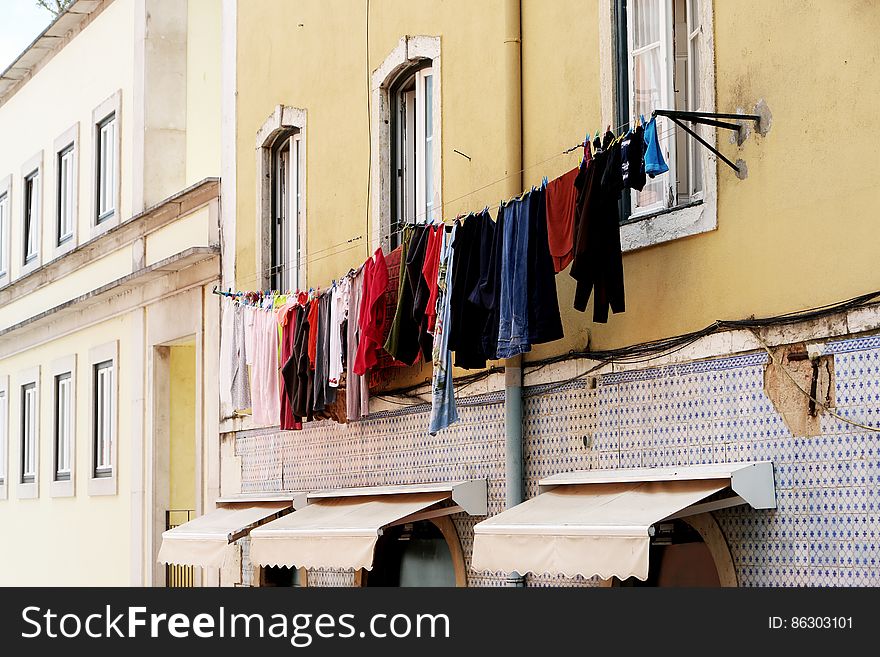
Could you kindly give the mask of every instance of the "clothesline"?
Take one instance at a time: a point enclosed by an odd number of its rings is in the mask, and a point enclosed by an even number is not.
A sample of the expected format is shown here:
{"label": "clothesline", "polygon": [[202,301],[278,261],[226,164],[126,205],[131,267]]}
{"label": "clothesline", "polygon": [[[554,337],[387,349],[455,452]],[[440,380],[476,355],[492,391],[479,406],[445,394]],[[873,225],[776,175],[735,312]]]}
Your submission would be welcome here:
{"label": "clothesline", "polygon": [[[563,155],[569,154],[583,147],[584,143],[582,142],[564,151],[555,154],[542,161],[537,162],[473,190],[463,195],[440,204],[441,208],[461,200],[521,173],[551,161]],[[353,238],[331,245],[314,253],[324,254],[313,258],[307,256],[306,263],[309,264],[347,252],[359,246],[352,243],[363,239],[363,235],[359,235]],[[259,274],[240,281],[241,284],[249,284],[256,283],[258,279],[271,274],[281,272],[287,272],[301,265],[295,259],[264,268]],[[677,125],[658,132],[658,139],[661,139],[681,129]],[[392,237],[401,234],[407,225],[414,225],[411,223],[407,223],[382,238],[387,242]],[[492,211],[498,209],[504,202],[501,202],[484,208]],[[350,243],[351,246],[326,254],[324,252]],[[627,122],[615,128],[615,132],[631,124]],[[518,198],[522,194],[512,198]]]}
{"label": "clothesline", "polygon": [[[304,420],[331,418],[344,423],[369,413],[369,383],[397,366],[411,366],[421,359],[432,364],[430,432],[434,433],[457,421],[453,359],[458,368],[483,370],[491,360],[510,358],[530,351],[534,345],[555,341],[564,337],[555,276],[567,268],[577,283],[573,303],[575,310],[584,311],[592,295],[594,322],[607,322],[609,313],[625,311],[618,199],[627,189],[642,190],[650,177],[667,172],[654,119],[619,139],[607,130],[598,144],[589,143],[580,166],[515,198],[499,203],[495,219],[487,210],[457,218],[453,223],[409,224],[399,247],[386,256],[381,246],[361,266],[321,291],[287,293],[214,291],[239,302],[223,318],[234,323],[221,331],[221,362],[229,364],[233,404],[238,411],[251,408],[257,424],[280,423],[282,429],[300,429]],[[344,407],[337,392],[344,373]]]}

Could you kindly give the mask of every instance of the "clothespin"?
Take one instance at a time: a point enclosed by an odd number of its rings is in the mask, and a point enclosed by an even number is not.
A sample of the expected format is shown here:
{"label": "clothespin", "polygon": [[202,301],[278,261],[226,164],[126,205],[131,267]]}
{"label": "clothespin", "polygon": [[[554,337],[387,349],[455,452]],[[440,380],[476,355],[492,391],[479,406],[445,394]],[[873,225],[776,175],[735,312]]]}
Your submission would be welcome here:
{"label": "clothespin", "polygon": [[548,185],[549,181],[548,182],[548,178],[545,174],[542,179],[542,187],[546,187]]}

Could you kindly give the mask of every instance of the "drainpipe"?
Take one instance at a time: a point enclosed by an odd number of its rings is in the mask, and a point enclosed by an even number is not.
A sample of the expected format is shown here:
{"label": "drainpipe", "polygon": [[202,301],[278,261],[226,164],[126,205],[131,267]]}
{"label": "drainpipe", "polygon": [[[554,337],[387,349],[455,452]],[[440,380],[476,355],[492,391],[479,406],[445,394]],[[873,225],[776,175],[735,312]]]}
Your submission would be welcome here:
{"label": "drainpipe", "polygon": [[[521,40],[521,0],[506,0],[504,8],[504,61],[506,85],[506,144],[508,151],[507,181],[505,199],[521,193],[523,185],[522,167],[523,155]],[[505,506],[510,509],[524,501],[523,451],[522,372],[522,355],[505,360],[505,470],[506,484]],[[524,587],[524,577],[517,572],[508,573],[507,585],[513,587]]]}

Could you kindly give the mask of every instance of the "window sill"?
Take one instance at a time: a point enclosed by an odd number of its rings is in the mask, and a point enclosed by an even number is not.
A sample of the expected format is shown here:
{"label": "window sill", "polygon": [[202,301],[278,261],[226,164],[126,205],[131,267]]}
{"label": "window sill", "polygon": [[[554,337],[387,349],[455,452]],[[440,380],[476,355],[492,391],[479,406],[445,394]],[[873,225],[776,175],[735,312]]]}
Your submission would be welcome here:
{"label": "window sill", "polygon": [[37,270],[41,265],[39,254],[37,254],[28,259],[23,262],[18,274],[18,278],[21,278]]}
{"label": "window sill", "polygon": [[59,258],[74,250],[76,247],[76,241],[73,235],[70,235],[60,242],[56,244],[53,250],[53,259]]}
{"label": "window sill", "polygon": [[37,481],[29,483],[19,483],[16,488],[17,499],[37,499],[39,496],[39,485]]}
{"label": "window sill", "polygon": [[67,480],[53,481],[50,484],[50,497],[55,498],[75,497],[75,492],[74,481],[71,479]]}
{"label": "window sill", "polygon": [[114,211],[103,216],[95,219],[90,231],[90,239],[93,239],[106,233],[111,229],[119,225],[118,213],[114,209]]}
{"label": "window sill", "polygon": [[93,478],[89,478],[88,489],[88,494],[91,496],[113,496],[117,494],[117,481],[115,475],[107,477]]}
{"label": "window sill", "polygon": [[687,204],[638,216],[633,216],[622,222],[620,228],[621,248],[624,253],[711,231],[717,229],[717,216],[715,203],[701,199]]}

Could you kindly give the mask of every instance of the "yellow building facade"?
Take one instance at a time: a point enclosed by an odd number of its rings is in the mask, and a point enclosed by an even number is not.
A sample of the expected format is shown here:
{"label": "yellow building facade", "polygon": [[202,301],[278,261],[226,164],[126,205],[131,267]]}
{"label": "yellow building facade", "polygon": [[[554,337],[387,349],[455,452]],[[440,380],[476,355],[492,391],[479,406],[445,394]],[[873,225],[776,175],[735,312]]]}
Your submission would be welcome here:
{"label": "yellow building facade", "polygon": [[163,585],[167,570],[155,561],[162,533],[178,511],[193,517],[217,497],[217,422],[216,356],[219,338],[217,296],[210,294],[219,277],[220,11],[211,1],[107,0],[73,3],[0,77],[0,216],[3,314],[0,320],[0,517],[16,531],[0,547],[0,581],[4,585]]}
{"label": "yellow building facade", "polygon": [[[627,311],[600,325],[572,308],[575,284],[566,270],[556,276],[565,339],[534,348],[519,361],[497,362],[505,370],[468,382],[457,369],[461,421],[436,436],[427,436],[431,367],[401,368],[371,401],[369,417],[343,426],[321,422],[292,433],[256,423],[221,402],[222,493],[270,494],[477,479],[487,482],[489,517],[539,493],[539,482],[569,470],[616,470],[770,461],[775,472],[776,508],[707,510],[689,523],[711,554],[715,583],[855,585],[878,581],[878,571],[858,557],[846,567],[818,568],[829,545],[817,544],[798,524],[805,516],[820,524],[841,513],[861,531],[876,528],[876,519],[852,501],[819,513],[804,501],[843,488],[852,499],[873,498],[874,490],[842,475],[821,480],[803,474],[806,461],[830,465],[840,444],[850,471],[876,471],[870,431],[877,409],[851,390],[862,372],[854,363],[876,361],[877,308],[873,217],[861,207],[878,186],[871,172],[873,125],[862,96],[878,94],[870,45],[880,14],[870,3],[773,3],[702,0],[504,0],[447,2],[266,0],[224,3],[223,72],[224,288],[254,290],[323,288],[378,249],[391,252],[401,218],[445,220],[490,207],[579,165],[583,140],[609,128],[616,134],[655,109],[752,116],[715,118],[741,126],[732,131],[699,124],[694,129],[720,158],[666,118],[658,118],[659,139],[672,170],[628,204],[621,228]],[[456,582],[476,586],[503,583],[596,585],[607,581],[557,572],[530,572],[524,580],[507,570],[474,567],[475,519],[463,513],[442,530],[456,566]],[[296,192],[295,245],[276,245],[278,156],[296,173],[285,182]],[[259,584],[267,571],[249,563],[247,539],[240,543],[241,562],[223,575],[225,583]],[[344,569],[316,568],[308,571],[309,585],[358,585],[369,579]],[[400,128],[414,111],[420,163],[411,172],[402,164]],[[395,178],[416,175],[415,210],[405,207]],[[651,571],[651,582],[678,581],[680,573]],[[840,536],[833,549],[862,550],[853,539]],[[760,568],[773,555],[781,566]],[[857,303],[828,307],[868,293]],[[827,25],[840,37],[826,40]]]}

